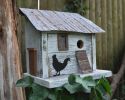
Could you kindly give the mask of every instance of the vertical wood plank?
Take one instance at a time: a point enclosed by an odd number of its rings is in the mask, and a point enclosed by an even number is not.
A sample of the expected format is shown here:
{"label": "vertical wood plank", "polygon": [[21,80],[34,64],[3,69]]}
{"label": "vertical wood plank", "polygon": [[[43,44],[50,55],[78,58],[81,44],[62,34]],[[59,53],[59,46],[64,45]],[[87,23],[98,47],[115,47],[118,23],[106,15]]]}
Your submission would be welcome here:
{"label": "vertical wood plank", "polygon": [[64,9],[64,6],[66,2],[66,0],[60,0],[62,1],[58,0],[55,0],[56,5],[55,3],[56,9],[56,10],[61,11]]}
{"label": "vertical wood plank", "polygon": [[48,0],[48,7],[46,7],[50,10],[55,10],[56,8],[56,4],[55,0]]}
{"label": "vertical wood plank", "polygon": [[[102,62],[101,57],[102,59],[102,46],[101,35],[104,35],[102,34],[96,34],[96,46],[97,44],[96,49],[97,63],[98,66],[96,67],[101,68],[102,66]],[[95,3],[96,7],[95,5],[95,18],[96,16],[95,21],[98,26],[101,26],[101,0],[96,0]]]}
{"label": "vertical wood plank", "polygon": [[87,8],[86,12],[85,17],[89,19],[89,0],[83,0],[85,1],[81,0],[84,2],[81,2],[85,4],[83,5],[87,7]]}
{"label": "vertical wood plank", "polygon": [[107,38],[107,49],[108,47],[107,55],[108,55],[107,59],[108,63],[107,64],[110,68],[111,70],[114,65],[113,62],[113,37],[112,24],[112,0],[107,0],[107,33],[108,31]]}
{"label": "vertical wood plank", "polygon": [[97,69],[96,60],[96,55],[95,57],[96,53],[96,34],[92,34],[92,56],[93,60],[92,58],[92,64],[93,70],[96,70]]}
{"label": "vertical wood plank", "polygon": [[117,53],[118,47],[118,25],[117,12],[117,0],[114,0],[112,3],[112,19],[113,33],[113,52],[114,50],[113,55],[113,61],[115,66],[117,66],[118,60],[117,56],[118,58],[118,51]]}
{"label": "vertical wood plank", "polygon": [[42,40],[42,64],[43,74],[43,78],[45,78],[49,77],[48,72],[48,55],[47,51],[48,47],[47,34],[48,33],[41,33],[42,35],[41,34],[42,38],[41,36]]}
{"label": "vertical wood plank", "polygon": [[89,15],[89,19],[94,22],[95,22],[95,0],[89,0],[89,13],[90,11]]}
{"label": "vertical wood plank", "polygon": [[107,0],[101,0],[101,24],[102,28],[106,31],[103,35],[102,33],[102,39],[101,37],[102,43],[101,42],[102,48],[102,58],[101,56],[102,64],[103,69],[106,65],[107,67],[107,9],[106,4],[107,6],[106,1]]}
{"label": "vertical wood plank", "polygon": [[[123,53],[124,43],[124,38],[123,33],[124,35],[123,28],[123,22],[122,9],[122,0],[119,0],[118,3],[118,10],[117,8],[118,12],[118,33],[119,37],[118,42],[119,54],[119,58],[121,58]],[[120,61],[122,59],[119,59],[119,63]]]}
{"label": "vertical wood plank", "polygon": [[40,9],[45,9],[43,10],[47,9],[48,3],[47,4],[48,0],[41,0],[40,3]]}
{"label": "vertical wood plank", "polygon": [[[123,32],[125,32],[125,27],[124,29],[125,25],[125,10],[124,12],[125,8],[125,0],[122,0],[122,7],[123,19]],[[123,36],[125,39],[125,34]],[[124,45],[125,47],[125,44]]]}

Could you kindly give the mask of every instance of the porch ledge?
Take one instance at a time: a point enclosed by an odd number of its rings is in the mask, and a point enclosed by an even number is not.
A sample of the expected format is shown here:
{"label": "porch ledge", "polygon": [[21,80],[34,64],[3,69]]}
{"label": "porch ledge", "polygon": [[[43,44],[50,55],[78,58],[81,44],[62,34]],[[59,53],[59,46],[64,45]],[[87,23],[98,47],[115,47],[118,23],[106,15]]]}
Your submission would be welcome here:
{"label": "porch ledge", "polygon": [[[44,86],[48,88],[52,88],[59,87],[63,85],[68,82],[68,76],[70,75],[64,75],[53,77],[48,78],[44,79],[46,78],[42,78],[34,76],[33,76],[27,73],[24,73],[25,76],[32,76],[30,77],[34,78],[35,83],[40,84],[38,85]],[[94,80],[95,79],[98,79],[104,76],[104,77],[108,77],[112,76],[112,72],[107,70],[98,70],[98,69],[92,72],[93,73],[83,74],[76,74],[81,76],[80,77],[92,76]]]}

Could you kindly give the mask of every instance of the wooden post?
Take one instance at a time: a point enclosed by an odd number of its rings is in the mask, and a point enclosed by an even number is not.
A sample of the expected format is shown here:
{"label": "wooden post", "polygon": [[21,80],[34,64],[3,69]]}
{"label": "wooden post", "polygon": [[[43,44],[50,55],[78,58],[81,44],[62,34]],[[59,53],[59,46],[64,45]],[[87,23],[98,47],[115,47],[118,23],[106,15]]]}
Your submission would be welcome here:
{"label": "wooden post", "polygon": [[30,74],[36,76],[37,74],[37,50],[34,48],[28,48],[29,58],[29,70]]}
{"label": "wooden post", "polygon": [[38,10],[40,10],[40,0],[38,0]]}

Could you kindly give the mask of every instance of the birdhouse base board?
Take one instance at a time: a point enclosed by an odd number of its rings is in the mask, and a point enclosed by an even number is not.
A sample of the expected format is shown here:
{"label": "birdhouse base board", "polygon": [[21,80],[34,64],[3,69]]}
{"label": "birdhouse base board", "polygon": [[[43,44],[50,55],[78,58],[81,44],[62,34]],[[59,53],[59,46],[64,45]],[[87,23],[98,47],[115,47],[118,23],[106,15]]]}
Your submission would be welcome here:
{"label": "birdhouse base board", "polygon": [[[35,83],[40,84],[38,85],[44,86],[48,88],[53,88],[62,86],[66,83],[68,82],[68,76],[70,75],[65,75],[53,77],[47,78],[43,79],[45,78],[41,78],[39,77],[33,76],[27,73],[24,73],[25,76],[32,76],[30,77],[34,78]],[[95,79],[98,79],[102,77],[102,76],[107,77],[108,77],[112,76],[112,72],[107,70],[96,70],[91,73],[85,74],[76,74],[81,76],[80,77],[92,76],[94,80]]]}

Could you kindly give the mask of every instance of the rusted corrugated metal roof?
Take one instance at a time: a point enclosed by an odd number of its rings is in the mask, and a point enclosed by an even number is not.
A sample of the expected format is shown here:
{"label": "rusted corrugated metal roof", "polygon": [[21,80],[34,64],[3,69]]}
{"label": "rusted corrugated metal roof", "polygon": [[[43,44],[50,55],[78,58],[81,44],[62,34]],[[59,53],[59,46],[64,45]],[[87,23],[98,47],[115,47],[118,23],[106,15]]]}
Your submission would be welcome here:
{"label": "rusted corrugated metal roof", "polygon": [[97,33],[106,32],[98,26],[96,25],[91,21],[85,18],[79,14],[75,13],[61,12],[57,11],[41,10],[34,9],[20,8],[21,12],[26,16],[37,30],[46,32],[49,31],[65,31],[72,32],[89,33]]}

